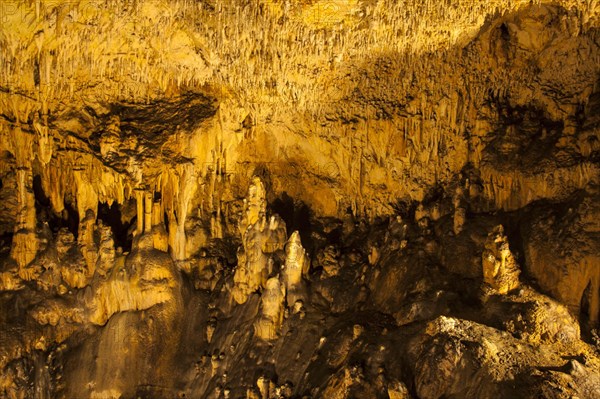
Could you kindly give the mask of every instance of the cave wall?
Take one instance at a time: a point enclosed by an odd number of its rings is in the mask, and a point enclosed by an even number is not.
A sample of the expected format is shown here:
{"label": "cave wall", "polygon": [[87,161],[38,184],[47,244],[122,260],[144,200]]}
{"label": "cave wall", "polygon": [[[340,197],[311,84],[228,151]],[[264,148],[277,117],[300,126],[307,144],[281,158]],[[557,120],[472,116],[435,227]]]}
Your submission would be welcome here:
{"label": "cave wall", "polygon": [[[51,240],[77,243],[81,253],[74,268],[61,277],[79,289],[92,280],[98,254],[124,262],[128,251],[142,246],[148,251],[168,252],[179,271],[191,272],[210,240],[226,238],[239,245],[238,223],[244,210],[243,198],[255,175],[262,179],[269,204],[286,201],[289,212],[270,234],[279,235],[285,223],[296,224],[298,218],[338,220],[345,230],[397,215],[408,206],[414,219],[453,217],[457,236],[467,218],[487,217],[517,219],[524,275],[541,289],[566,305],[571,313],[596,326],[600,318],[600,267],[597,216],[600,138],[600,4],[594,0],[451,2],[372,0],[285,2],[256,0],[228,1],[57,2],[40,0],[2,4],[0,87],[0,211],[3,272],[16,265],[22,279],[31,280],[27,267]],[[95,227],[108,208],[118,218],[119,242],[102,245]],[[136,295],[123,308],[100,305],[98,320],[106,322],[113,313],[148,308]],[[481,271],[449,255],[445,267],[462,276],[480,278]],[[378,305],[387,306],[391,278],[371,281]],[[132,287],[118,280],[109,290],[128,292]],[[411,268],[404,263],[387,271],[392,277]],[[467,255],[479,238],[460,243]],[[438,191],[447,202],[437,207],[432,199]],[[110,341],[99,335],[101,350],[110,351]],[[266,336],[276,315],[266,312]],[[2,273],[3,288],[18,284]],[[254,311],[262,305],[252,297]]]}

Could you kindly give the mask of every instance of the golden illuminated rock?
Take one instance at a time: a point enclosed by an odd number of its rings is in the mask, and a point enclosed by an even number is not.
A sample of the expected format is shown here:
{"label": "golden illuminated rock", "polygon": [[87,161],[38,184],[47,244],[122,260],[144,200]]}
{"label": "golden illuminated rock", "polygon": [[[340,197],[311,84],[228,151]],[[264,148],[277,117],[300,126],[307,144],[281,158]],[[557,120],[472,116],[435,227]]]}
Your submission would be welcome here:
{"label": "golden illuminated rock", "polygon": [[294,231],[291,235],[286,245],[285,252],[286,253],[285,262],[282,273],[282,280],[284,284],[287,295],[287,306],[291,307],[299,300],[306,300],[305,288],[302,283],[303,277],[307,277],[310,265],[310,261],[301,243],[298,231]]}
{"label": "golden illuminated rock", "polygon": [[600,256],[600,152],[600,2],[592,0],[455,0],[352,0],[70,1],[39,0],[0,2],[0,397],[15,398],[408,398],[599,398]]}
{"label": "golden illuminated rock", "polygon": [[270,278],[266,283],[266,287],[261,296],[261,312],[259,317],[254,326],[255,331],[257,336],[263,339],[268,340],[276,339],[279,333],[283,320],[285,304],[285,297],[286,293],[285,286],[280,281],[278,276]]}
{"label": "golden illuminated rock", "polygon": [[244,212],[239,227],[242,232],[242,246],[237,251],[238,265],[233,279],[234,285],[232,290],[233,298],[239,303],[244,303],[250,294],[265,286],[269,275],[273,271],[271,259],[272,254],[283,249],[287,235],[285,224],[278,215],[266,216],[266,203],[264,187],[260,179],[255,176],[248,190],[248,195],[244,202]]}
{"label": "golden illuminated rock", "polygon": [[91,322],[95,324],[105,324],[113,314],[118,312],[148,309],[155,305],[176,300],[175,292],[179,287],[179,278],[172,259],[166,254],[153,248],[152,235],[143,235],[139,240],[138,245],[126,259],[125,267],[115,270],[107,281],[100,281],[92,285],[93,296],[90,303],[86,304],[89,308]]}
{"label": "golden illuminated rock", "polygon": [[482,254],[483,278],[485,283],[494,290],[501,294],[505,294],[519,286],[519,277],[520,271],[515,259],[510,250],[507,238],[504,234],[504,229],[502,225],[498,225],[489,234],[485,244],[485,249]]}

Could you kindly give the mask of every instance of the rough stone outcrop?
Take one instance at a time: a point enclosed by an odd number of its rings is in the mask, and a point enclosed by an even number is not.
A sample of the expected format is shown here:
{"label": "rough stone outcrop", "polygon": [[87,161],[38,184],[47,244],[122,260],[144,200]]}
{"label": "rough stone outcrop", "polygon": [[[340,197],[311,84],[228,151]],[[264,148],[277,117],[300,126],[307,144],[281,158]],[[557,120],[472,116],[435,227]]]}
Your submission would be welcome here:
{"label": "rough stone outcrop", "polygon": [[598,193],[597,188],[591,188],[590,192],[582,193],[580,198],[567,205],[553,209],[540,209],[532,212],[530,221],[522,227],[527,270],[544,290],[563,303],[576,315],[580,315],[582,320],[596,326],[600,320],[600,258],[598,250],[600,243],[598,236],[600,229],[598,218],[600,211],[597,199]]}

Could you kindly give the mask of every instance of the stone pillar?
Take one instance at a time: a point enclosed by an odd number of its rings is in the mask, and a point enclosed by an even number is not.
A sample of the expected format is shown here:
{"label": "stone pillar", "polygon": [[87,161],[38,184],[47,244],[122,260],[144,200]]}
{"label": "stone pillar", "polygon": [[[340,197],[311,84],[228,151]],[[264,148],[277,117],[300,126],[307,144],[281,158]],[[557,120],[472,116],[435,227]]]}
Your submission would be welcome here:
{"label": "stone pillar", "polygon": [[152,218],[153,198],[153,194],[150,192],[145,192],[144,195],[144,233],[150,233],[152,229]]}
{"label": "stone pillar", "polygon": [[144,224],[144,192],[141,190],[136,190],[136,199],[137,217],[136,236],[140,236],[143,232]]}

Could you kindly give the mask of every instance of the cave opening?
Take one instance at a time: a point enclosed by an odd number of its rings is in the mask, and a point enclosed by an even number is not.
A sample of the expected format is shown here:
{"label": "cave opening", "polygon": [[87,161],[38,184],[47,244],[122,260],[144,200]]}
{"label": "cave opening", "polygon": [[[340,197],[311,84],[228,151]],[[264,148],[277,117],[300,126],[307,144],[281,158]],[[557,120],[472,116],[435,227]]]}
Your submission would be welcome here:
{"label": "cave opening", "polygon": [[124,252],[129,252],[132,246],[133,236],[129,228],[136,222],[136,217],[129,221],[124,220],[122,216],[122,211],[120,205],[116,203],[109,205],[103,202],[98,202],[98,219],[103,221],[101,222],[110,227],[112,231],[115,248],[121,247]]}
{"label": "cave opening", "polygon": [[[12,244],[13,232],[14,227],[8,223],[0,228],[0,254],[4,257],[4,253],[9,251]],[[1,177],[0,180],[0,190],[4,189],[4,183]]]}
{"label": "cave opening", "polygon": [[592,291],[592,281],[590,280],[585,288],[581,297],[580,304],[579,321],[581,329],[581,333],[584,339],[589,337],[589,332],[591,329],[592,314],[591,313]]}
{"label": "cave opening", "polygon": [[64,206],[64,210],[59,214],[52,209],[51,201],[43,189],[41,177],[40,175],[35,175],[33,179],[33,189],[35,201],[36,219],[39,222],[47,222],[50,229],[54,235],[58,232],[58,230],[66,227],[76,239],[78,235],[79,217],[78,213],[71,204],[65,201]]}
{"label": "cave opening", "polygon": [[313,226],[311,222],[311,210],[303,201],[295,200],[286,193],[288,192],[283,192],[280,197],[276,198],[271,204],[271,208],[273,212],[278,214],[285,221],[288,234],[290,234],[296,230],[299,232],[303,246],[310,254],[314,249],[314,243],[312,237]]}

